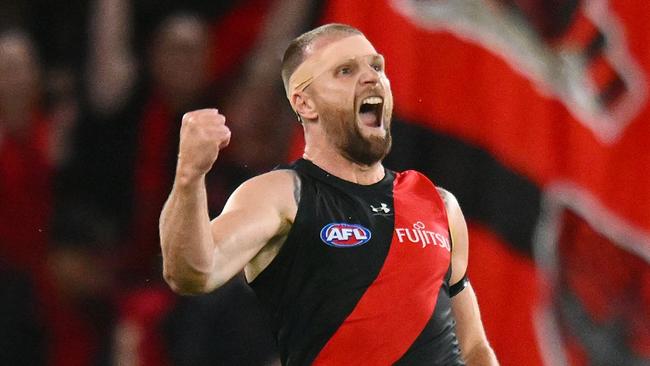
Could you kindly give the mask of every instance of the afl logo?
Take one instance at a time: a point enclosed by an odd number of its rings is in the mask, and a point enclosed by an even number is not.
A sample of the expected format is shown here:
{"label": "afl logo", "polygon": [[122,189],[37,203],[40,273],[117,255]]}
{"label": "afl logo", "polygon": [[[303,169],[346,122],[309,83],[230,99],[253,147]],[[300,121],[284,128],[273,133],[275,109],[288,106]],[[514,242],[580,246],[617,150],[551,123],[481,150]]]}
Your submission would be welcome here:
{"label": "afl logo", "polygon": [[330,223],[322,228],[320,235],[321,240],[328,245],[333,247],[342,248],[361,246],[369,241],[371,237],[371,233],[369,229],[357,224],[339,223]]}

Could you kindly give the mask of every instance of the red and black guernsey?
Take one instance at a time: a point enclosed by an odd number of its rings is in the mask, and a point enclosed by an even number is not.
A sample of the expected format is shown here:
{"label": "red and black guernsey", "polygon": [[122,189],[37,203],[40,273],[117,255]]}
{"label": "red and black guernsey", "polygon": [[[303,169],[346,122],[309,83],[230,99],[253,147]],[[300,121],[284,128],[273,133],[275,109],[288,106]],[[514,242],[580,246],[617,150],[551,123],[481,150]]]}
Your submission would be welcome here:
{"label": "red and black guernsey", "polygon": [[298,160],[291,167],[301,179],[301,196],[294,224],[284,245],[274,260],[251,284],[263,306],[269,310],[283,365],[463,365],[455,333],[455,323],[451,313],[449,290],[451,242],[444,204],[435,187],[425,176],[414,171],[395,173],[387,170],[384,179],[372,185],[360,185],[345,181],[329,174],[307,160]]}

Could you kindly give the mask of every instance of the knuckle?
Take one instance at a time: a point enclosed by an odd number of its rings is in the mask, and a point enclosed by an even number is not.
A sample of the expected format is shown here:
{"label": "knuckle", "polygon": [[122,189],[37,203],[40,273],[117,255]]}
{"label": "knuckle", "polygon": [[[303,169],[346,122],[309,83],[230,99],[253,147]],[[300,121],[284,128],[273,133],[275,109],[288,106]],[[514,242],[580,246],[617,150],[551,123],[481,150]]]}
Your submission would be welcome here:
{"label": "knuckle", "polygon": [[183,121],[182,121],[184,125],[191,125],[195,124],[195,120],[196,121],[195,115],[188,115],[188,116],[183,118]]}
{"label": "knuckle", "polygon": [[196,116],[200,114],[200,111],[194,110],[187,112],[183,115],[183,119],[190,119],[190,120],[195,118]]}
{"label": "knuckle", "polygon": [[211,109],[207,108],[209,109],[201,109],[200,111],[203,116],[207,117],[211,117],[215,115],[218,115],[218,110],[216,109]]}

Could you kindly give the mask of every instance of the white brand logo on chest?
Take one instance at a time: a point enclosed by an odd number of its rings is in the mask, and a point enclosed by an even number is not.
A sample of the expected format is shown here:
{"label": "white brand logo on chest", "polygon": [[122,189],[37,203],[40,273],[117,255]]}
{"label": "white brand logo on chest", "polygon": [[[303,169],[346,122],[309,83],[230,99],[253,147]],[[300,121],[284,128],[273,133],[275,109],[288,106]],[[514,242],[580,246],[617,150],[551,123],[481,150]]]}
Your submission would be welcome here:
{"label": "white brand logo on chest", "polygon": [[423,222],[417,221],[413,226],[413,228],[395,228],[395,233],[400,243],[409,242],[413,244],[419,244],[424,248],[429,245],[435,245],[450,251],[451,248],[449,240],[447,236],[434,231],[426,230],[426,226]]}
{"label": "white brand logo on chest", "polygon": [[375,207],[372,205],[370,205],[371,208],[373,212],[377,213],[381,213],[383,212],[385,214],[389,213],[391,211],[387,204],[382,202],[380,207]]}

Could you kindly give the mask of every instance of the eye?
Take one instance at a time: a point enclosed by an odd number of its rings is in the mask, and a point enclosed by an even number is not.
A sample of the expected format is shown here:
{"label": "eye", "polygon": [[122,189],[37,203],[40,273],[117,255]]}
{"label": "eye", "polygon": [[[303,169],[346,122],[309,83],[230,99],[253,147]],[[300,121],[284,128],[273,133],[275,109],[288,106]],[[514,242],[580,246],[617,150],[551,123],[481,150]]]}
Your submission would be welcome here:
{"label": "eye", "polygon": [[343,66],[339,68],[338,73],[338,74],[343,75],[348,75],[352,73],[352,68],[349,66]]}
{"label": "eye", "polygon": [[382,72],[384,68],[383,69],[383,64],[379,63],[374,63],[376,64],[372,64],[371,66],[374,70],[378,72]]}

